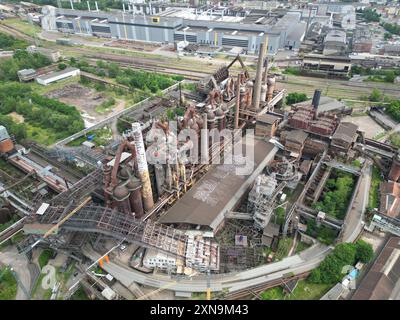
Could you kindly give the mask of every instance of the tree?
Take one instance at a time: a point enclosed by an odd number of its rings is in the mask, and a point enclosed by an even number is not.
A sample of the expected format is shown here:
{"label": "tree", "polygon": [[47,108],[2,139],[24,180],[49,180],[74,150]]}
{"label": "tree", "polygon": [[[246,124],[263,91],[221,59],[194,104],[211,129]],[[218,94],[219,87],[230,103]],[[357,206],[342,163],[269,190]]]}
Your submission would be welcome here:
{"label": "tree", "polygon": [[59,63],[58,65],[58,69],[61,70],[63,70],[67,68],[67,65],[64,63]]}
{"label": "tree", "polygon": [[373,102],[377,102],[381,101],[382,97],[382,95],[381,91],[375,88],[374,88],[371,93],[369,97],[369,100]]}
{"label": "tree", "polygon": [[356,256],[355,256],[357,261],[360,261],[364,263],[367,263],[372,260],[374,254],[373,251],[372,246],[366,242],[362,240],[358,240],[356,243]]}
{"label": "tree", "polygon": [[368,22],[379,22],[380,20],[380,14],[377,13],[375,9],[367,8],[363,10],[359,10],[356,12],[361,13],[362,18]]}
{"label": "tree", "polygon": [[301,102],[305,101],[308,99],[307,95],[303,93],[293,92],[294,93],[289,93],[286,97],[286,104],[290,105]]}
{"label": "tree", "polygon": [[384,77],[385,82],[393,83],[396,77],[396,74],[392,71],[388,71]]}

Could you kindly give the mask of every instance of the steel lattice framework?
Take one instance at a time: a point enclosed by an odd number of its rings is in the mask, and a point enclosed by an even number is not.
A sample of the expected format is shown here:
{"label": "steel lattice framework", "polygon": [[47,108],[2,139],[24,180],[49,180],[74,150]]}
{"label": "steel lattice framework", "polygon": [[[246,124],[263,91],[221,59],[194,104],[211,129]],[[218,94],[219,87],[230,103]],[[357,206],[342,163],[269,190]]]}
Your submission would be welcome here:
{"label": "steel lattice framework", "polygon": [[86,196],[90,195],[96,188],[102,185],[103,175],[102,169],[98,168],[82,179],[76,183],[70,188],[54,197],[51,202],[54,205],[64,205],[64,206],[68,204],[72,201],[76,201],[78,202]]}
{"label": "steel lattice framework", "polygon": [[[84,207],[60,226],[61,230],[69,231],[92,232],[98,233],[114,237],[114,238],[132,243],[138,244],[145,247],[157,249],[169,254],[179,257],[185,258],[188,236],[181,231],[164,225],[155,223],[148,220],[144,221],[136,219],[132,216],[122,213],[110,208],[93,205]],[[46,215],[41,219],[41,223],[46,224],[54,224],[61,220],[66,213],[74,209],[76,205],[70,205],[66,207],[49,207],[46,212]]]}

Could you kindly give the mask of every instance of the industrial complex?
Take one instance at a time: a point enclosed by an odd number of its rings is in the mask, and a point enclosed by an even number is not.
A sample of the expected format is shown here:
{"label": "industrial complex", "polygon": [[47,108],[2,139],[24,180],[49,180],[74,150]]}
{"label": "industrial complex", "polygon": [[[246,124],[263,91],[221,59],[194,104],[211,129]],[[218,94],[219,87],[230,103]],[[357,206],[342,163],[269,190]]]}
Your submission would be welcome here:
{"label": "industrial complex", "polygon": [[[49,6],[27,7],[29,18],[39,16],[41,41],[50,47],[42,48],[36,35],[26,50],[16,49],[14,55],[43,56],[49,61],[45,66],[22,65],[11,80],[10,95],[20,86],[32,94],[0,119],[0,192],[0,290],[3,274],[11,270],[17,282],[19,300],[49,296],[53,299],[74,299],[80,295],[98,300],[205,299],[271,299],[272,289],[284,298],[298,298],[301,289],[308,299],[334,300],[399,299],[400,199],[400,152],[392,136],[399,126],[391,109],[396,102],[382,96],[363,101],[333,97],[321,79],[332,78],[343,86],[355,65],[350,55],[374,49],[368,28],[356,28],[356,6],[345,3],[317,3],[270,8],[190,2],[186,4],[124,2],[122,10],[99,10],[97,2],[86,10],[71,0],[70,8]],[[44,133],[30,124],[38,116],[40,104],[50,104],[49,119],[78,129],[45,145],[32,139]],[[164,56],[182,65],[150,65],[153,53],[115,54],[127,44],[155,46],[157,54],[166,46],[169,51]],[[205,71],[184,69],[183,52],[192,56],[189,65],[202,62],[197,52],[229,52],[223,59],[201,64]],[[312,75],[321,80],[308,96],[289,89],[295,80]],[[46,265],[55,267],[59,275],[51,288],[40,288],[42,269]],[[365,114],[385,129],[372,136],[364,124],[357,121],[357,113]],[[103,52],[104,46],[84,45],[95,37],[119,46]],[[26,122],[29,139],[17,137],[17,124]],[[323,289],[314,296],[301,287],[317,285]],[[12,266],[16,259],[23,259],[27,270]],[[76,106],[78,97],[93,108]],[[7,108],[7,97],[3,94],[0,108]],[[280,63],[287,64],[287,72],[279,72]],[[0,24],[0,31],[16,32]],[[68,120],[76,111],[80,120]],[[288,57],[278,58],[283,49]],[[328,270],[328,262],[338,264]]]}

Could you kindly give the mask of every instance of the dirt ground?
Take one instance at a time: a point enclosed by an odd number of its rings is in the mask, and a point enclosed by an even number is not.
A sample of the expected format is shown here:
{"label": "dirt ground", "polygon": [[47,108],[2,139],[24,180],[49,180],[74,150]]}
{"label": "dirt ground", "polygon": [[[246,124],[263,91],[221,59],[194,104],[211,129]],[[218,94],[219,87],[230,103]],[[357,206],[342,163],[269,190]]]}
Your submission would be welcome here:
{"label": "dirt ground", "polygon": [[81,113],[84,118],[88,118],[92,122],[96,122],[100,121],[106,117],[109,112],[100,114],[94,110],[100,105],[107,100],[107,96],[101,92],[97,92],[94,88],[89,88],[77,83],[73,83],[67,85],[62,88],[53,90],[46,94],[47,97],[56,99],[67,104],[76,106]]}
{"label": "dirt ground", "polygon": [[381,132],[385,130],[369,116],[357,116],[355,117],[347,116],[342,120],[345,122],[351,122],[359,126],[359,129],[365,132],[365,137],[368,138],[372,138],[374,137]]}
{"label": "dirt ground", "polygon": [[104,42],[104,46],[109,47],[114,47],[119,48],[130,49],[140,51],[144,51],[151,52],[156,49],[162,46],[161,45],[144,43],[142,42],[131,41],[121,40],[115,40],[105,43]]}

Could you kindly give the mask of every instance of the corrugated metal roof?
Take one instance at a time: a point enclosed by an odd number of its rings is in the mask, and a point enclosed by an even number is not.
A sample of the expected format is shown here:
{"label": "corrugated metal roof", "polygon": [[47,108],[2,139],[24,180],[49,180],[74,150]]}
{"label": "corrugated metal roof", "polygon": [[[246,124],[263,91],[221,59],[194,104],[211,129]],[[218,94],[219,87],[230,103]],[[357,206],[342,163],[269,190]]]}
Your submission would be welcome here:
{"label": "corrugated metal roof", "polygon": [[[233,206],[239,200],[246,190],[242,190],[249,178],[253,178],[253,174],[249,175],[237,175],[235,172],[235,165],[221,165],[215,166],[182,197],[159,221],[161,223],[184,223],[188,224],[208,226],[212,228],[217,227],[215,221],[223,210],[227,210],[228,206]],[[254,167],[253,172],[258,168],[262,166],[267,157],[271,161],[277,150],[273,144],[262,140],[255,140],[254,149]]]}

